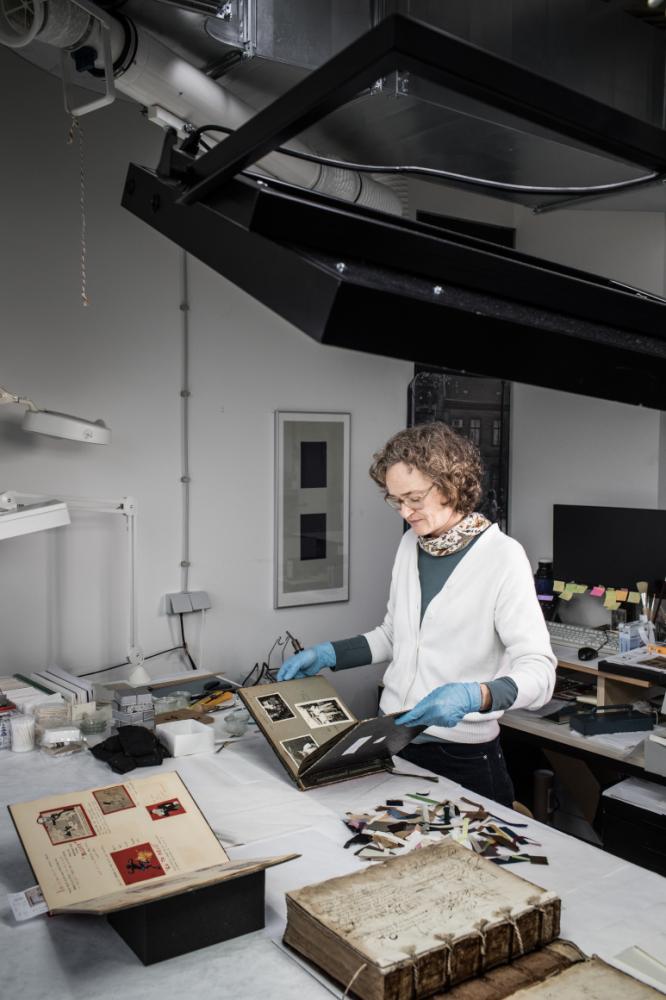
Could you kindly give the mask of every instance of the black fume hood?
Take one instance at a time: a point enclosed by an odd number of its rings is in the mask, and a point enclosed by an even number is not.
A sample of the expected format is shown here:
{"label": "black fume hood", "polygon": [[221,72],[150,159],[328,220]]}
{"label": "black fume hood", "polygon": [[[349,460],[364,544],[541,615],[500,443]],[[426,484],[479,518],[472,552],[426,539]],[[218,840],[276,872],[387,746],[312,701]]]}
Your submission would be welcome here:
{"label": "black fume hood", "polygon": [[122,205],[316,340],[326,344],[662,409],[666,379],[665,300],[615,281],[535,258],[482,240],[341,201],[252,173],[252,165],[394,71],[413,75],[435,90],[492,110],[498,120],[529,131],[546,142],[558,142],[610,166],[609,186],[660,184],[666,173],[666,132],[577,93],[445,33],[399,15],[389,17],[258,114],[228,138],[198,158],[177,148],[174,136],[168,137],[157,171],[130,164]]}

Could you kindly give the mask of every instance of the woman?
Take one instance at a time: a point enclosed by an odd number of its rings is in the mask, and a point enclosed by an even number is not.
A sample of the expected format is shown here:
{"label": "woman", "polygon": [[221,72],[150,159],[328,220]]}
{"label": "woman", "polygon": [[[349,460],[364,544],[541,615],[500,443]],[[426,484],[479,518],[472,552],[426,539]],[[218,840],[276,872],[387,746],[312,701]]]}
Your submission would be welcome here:
{"label": "woman", "polygon": [[384,498],[411,526],[403,536],[395,560],[386,617],[377,629],[355,638],[311,647],[286,660],[278,674],[280,680],[315,674],[325,667],[340,669],[389,660],[380,705],[384,713],[402,712],[396,724],[429,727],[402,751],[401,756],[509,807],[513,801],[513,788],[500,747],[498,719],[507,708],[539,708],[552,697],[556,662],[535,591],[531,569],[522,546],[475,510],[481,493],[482,465],[477,447],[440,422],[413,427],[395,434],[375,457],[369,473],[384,491]]}

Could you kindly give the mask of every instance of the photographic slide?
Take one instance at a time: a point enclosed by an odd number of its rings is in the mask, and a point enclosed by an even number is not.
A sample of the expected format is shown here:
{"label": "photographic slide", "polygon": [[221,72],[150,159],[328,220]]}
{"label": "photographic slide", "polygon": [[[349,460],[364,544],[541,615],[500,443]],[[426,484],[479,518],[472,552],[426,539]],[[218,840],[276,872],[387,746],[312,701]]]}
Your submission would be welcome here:
{"label": "photographic slide", "polygon": [[73,804],[40,812],[37,821],[47,831],[51,844],[57,845],[89,838],[96,835],[82,804]]}
{"label": "photographic slide", "polygon": [[317,749],[317,745],[313,738],[309,736],[304,736],[282,741],[280,745],[284,748],[298,767],[308,755]]}
{"label": "photographic slide", "polygon": [[339,702],[337,698],[328,698],[309,702],[299,703],[295,706],[307,723],[310,728],[318,728],[353,721]]}
{"label": "photographic slide", "polygon": [[103,789],[97,790],[92,793],[99,806],[100,810],[105,814],[109,814],[135,807],[135,805],[126,789],[124,785],[114,785]]}
{"label": "photographic slide", "polygon": [[150,843],[146,843],[114,852],[110,855],[126,885],[130,885],[139,882],[165,875],[165,872]]}
{"label": "photographic slide", "polygon": [[256,699],[258,703],[273,723],[289,720],[295,718],[294,714],[282,697],[282,696],[276,693],[271,695],[261,696]]}
{"label": "photographic slide", "polygon": [[174,798],[153,804],[145,807],[149,814],[154,821],[166,818],[173,816],[185,814],[186,811],[178,799]]}

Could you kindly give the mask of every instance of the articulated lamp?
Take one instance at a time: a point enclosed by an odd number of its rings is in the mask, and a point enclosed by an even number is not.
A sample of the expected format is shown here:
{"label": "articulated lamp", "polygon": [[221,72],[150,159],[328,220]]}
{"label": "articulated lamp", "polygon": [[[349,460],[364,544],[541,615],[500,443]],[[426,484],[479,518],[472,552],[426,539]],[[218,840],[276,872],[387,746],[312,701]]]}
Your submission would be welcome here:
{"label": "articulated lamp", "polygon": [[0,404],[14,403],[26,406],[26,412],[23,419],[22,426],[24,430],[72,440],[98,444],[108,444],[111,439],[111,431],[102,420],[90,421],[67,414],[46,410],[39,409],[32,400],[12,393],[0,386]]}

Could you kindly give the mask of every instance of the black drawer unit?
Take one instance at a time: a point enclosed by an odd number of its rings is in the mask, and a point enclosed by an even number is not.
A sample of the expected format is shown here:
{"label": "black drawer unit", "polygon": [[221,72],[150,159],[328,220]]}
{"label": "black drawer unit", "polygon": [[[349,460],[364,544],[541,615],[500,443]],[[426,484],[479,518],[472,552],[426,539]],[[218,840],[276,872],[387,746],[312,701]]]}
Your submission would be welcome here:
{"label": "black drawer unit", "polygon": [[602,797],[602,834],[603,846],[605,850],[626,860],[662,875],[666,875],[666,817],[608,797]]}

